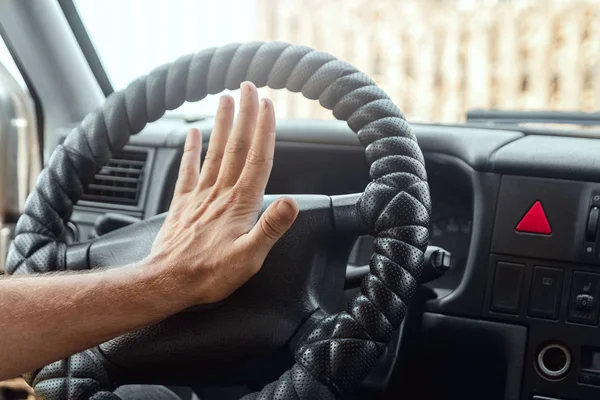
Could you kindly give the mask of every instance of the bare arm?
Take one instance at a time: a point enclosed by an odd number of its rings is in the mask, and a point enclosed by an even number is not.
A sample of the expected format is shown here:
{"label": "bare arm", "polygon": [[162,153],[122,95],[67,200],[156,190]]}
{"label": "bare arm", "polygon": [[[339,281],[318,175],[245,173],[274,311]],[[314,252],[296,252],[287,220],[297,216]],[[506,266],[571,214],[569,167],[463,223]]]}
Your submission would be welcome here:
{"label": "bare arm", "polygon": [[193,296],[173,296],[173,293],[180,293],[184,283],[178,281],[177,276],[167,280],[159,273],[146,272],[153,269],[144,261],[140,265],[89,273],[57,274],[35,277],[11,278],[0,281],[0,352],[3,356],[0,361],[0,380],[10,378],[103,342],[122,333],[156,322],[189,305]]}
{"label": "bare arm", "polygon": [[229,97],[222,98],[204,165],[200,173],[201,135],[197,130],[191,130],[188,136],[173,200],[167,217],[148,258],[138,264],[114,269],[82,273],[62,273],[24,277],[9,277],[0,281],[0,380],[26,372],[96,345],[121,334],[159,321],[193,304],[216,302],[228,296],[258,271],[270,249],[292,224],[298,212],[296,203],[290,199],[281,199],[271,205],[257,222],[266,184],[271,170],[274,150],[275,120],[272,104],[268,101],[262,101],[259,108],[256,87],[243,83],[240,116],[233,124],[234,101]]}

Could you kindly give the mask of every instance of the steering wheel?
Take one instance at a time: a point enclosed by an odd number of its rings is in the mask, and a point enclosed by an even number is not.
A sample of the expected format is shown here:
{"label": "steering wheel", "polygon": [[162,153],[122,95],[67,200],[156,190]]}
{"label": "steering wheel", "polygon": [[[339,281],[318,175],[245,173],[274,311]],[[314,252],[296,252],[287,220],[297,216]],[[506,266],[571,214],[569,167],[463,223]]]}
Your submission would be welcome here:
{"label": "steering wheel", "polygon": [[[431,202],[422,152],[401,111],[366,74],[326,53],[281,42],[253,42],[208,49],[162,66],[110,96],[102,107],[89,114],[54,151],[25,205],[8,258],[8,273],[21,274],[120,266],[143,259],[164,219],[164,214],[90,241],[73,245],[66,245],[66,225],[75,204],[100,167],[146,125],[187,101],[196,101],[225,89],[236,90],[245,79],[259,87],[284,88],[318,101],[338,119],[346,121],[364,147],[372,179],[362,194],[339,196],[312,195],[295,196],[301,211],[293,227],[273,248],[259,273],[230,297],[217,304],[187,310],[156,324],[113,340],[45,367],[30,377],[37,394],[46,399],[119,399],[111,390],[125,383],[189,384],[199,380],[224,383],[245,382],[265,375],[276,378],[286,365],[290,369],[247,399],[332,399],[344,397],[368,375],[399,328],[416,289],[427,245]],[[376,237],[368,275],[364,279],[359,293],[350,302],[346,311],[334,313],[343,290],[346,262],[355,238],[366,233]],[[265,196],[265,207],[274,198]]]}

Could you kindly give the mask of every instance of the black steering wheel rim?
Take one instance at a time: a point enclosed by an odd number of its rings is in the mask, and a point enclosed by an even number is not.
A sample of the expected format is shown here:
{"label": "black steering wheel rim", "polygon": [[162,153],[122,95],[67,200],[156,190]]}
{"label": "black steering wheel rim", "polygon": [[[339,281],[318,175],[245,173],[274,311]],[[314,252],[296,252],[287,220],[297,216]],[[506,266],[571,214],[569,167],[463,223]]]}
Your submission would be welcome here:
{"label": "black steering wheel rim", "polygon": [[[209,49],[160,67],[130,84],[125,90],[111,94],[104,106],[86,117],[54,152],[27,201],[23,216],[19,219],[7,262],[8,273],[30,273],[70,269],[67,261],[66,224],[77,201],[99,167],[107,163],[112,153],[122,148],[128,141],[130,135],[140,132],[147,123],[157,120],[168,110],[177,108],[185,101],[196,101],[226,89],[235,90],[246,80],[261,86],[300,92],[309,99],[316,99],[338,119],[346,120],[363,145],[373,179],[356,204],[356,212],[375,237],[375,252],[370,262],[371,272],[363,281],[360,294],[353,299],[346,311],[322,319],[309,330],[297,346],[294,367],[251,398],[269,399],[332,398],[341,396],[365,378],[402,322],[415,291],[428,239],[428,228],[431,206],[423,157],[415,137],[400,111],[389,98],[366,74],[326,53],[281,42],[251,42]],[[48,398],[113,398],[110,380],[92,349],[62,362],[69,368],[47,367],[37,374],[33,384]],[[85,366],[83,376],[73,377],[73,363]],[[54,388],[57,378],[64,378],[59,389]],[[68,385],[83,385],[75,391]]]}

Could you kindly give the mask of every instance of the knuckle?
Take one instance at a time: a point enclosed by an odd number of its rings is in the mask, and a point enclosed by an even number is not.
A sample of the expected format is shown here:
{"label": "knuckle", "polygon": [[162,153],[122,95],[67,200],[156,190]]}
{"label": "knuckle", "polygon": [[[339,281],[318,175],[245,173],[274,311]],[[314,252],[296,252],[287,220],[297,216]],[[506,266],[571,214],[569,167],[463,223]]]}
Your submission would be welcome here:
{"label": "knuckle", "polygon": [[268,238],[272,240],[276,240],[280,236],[281,230],[276,222],[273,217],[269,215],[265,215],[265,217],[260,219],[261,228],[264,233]]}
{"label": "knuckle", "polygon": [[232,188],[233,194],[234,197],[239,200],[238,205],[245,209],[249,207],[252,208],[252,205],[257,202],[262,203],[262,193],[257,193],[254,187],[255,183],[248,177],[242,177],[238,181]]}
{"label": "knuckle", "polygon": [[205,157],[205,161],[221,162],[221,161],[223,157],[223,153],[215,150],[213,149],[209,149],[206,154]]}
{"label": "knuckle", "polygon": [[225,151],[230,154],[237,154],[242,152],[247,148],[246,143],[243,142],[239,140],[232,140],[230,141],[229,141],[226,147]]}
{"label": "knuckle", "polygon": [[273,157],[260,154],[253,150],[250,150],[248,154],[246,162],[250,165],[259,166],[267,165],[272,164],[273,161]]}
{"label": "knuckle", "polygon": [[198,146],[192,144],[186,143],[184,147],[184,154],[189,155],[190,153],[194,153],[197,151],[198,147]]}
{"label": "knuckle", "polygon": [[253,104],[244,104],[243,101],[240,106],[239,115],[244,119],[248,119],[257,118],[258,112],[257,107]]}
{"label": "knuckle", "polygon": [[250,204],[254,201],[254,196],[252,196],[252,188],[245,184],[243,178],[240,178],[231,188],[232,192],[231,196],[235,199],[237,207],[235,208],[238,210],[242,210],[247,209]]}

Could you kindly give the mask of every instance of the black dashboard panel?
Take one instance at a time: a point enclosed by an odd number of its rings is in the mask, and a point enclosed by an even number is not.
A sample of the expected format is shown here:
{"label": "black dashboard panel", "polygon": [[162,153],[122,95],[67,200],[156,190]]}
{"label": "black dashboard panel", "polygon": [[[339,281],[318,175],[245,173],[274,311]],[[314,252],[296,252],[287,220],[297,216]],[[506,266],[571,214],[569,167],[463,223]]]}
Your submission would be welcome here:
{"label": "black dashboard panel", "polygon": [[598,155],[600,154],[600,140],[591,138],[530,135],[505,145],[493,154],[491,160],[492,170],[497,173],[515,175],[531,176],[596,182],[600,182],[600,167]]}
{"label": "black dashboard panel", "polygon": [[[434,243],[451,249],[458,256],[452,270],[443,277],[421,288],[414,309],[420,311],[419,333],[413,337],[407,332],[399,348],[410,349],[405,357],[398,357],[396,370],[410,370],[415,353],[423,360],[450,360],[463,356],[462,363],[473,362],[472,367],[447,369],[447,390],[432,390],[430,399],[436,393],[446,393],[448,398],[478,398],[530,399],[535,395],[562,399],[599,398],[600,392],[600,357],[599,310],[573,312],[581,301],[600,303],[599,236],[593,241],[586,239],[589,215],[596,189],[600,204],[600,165],[596,160],[600,152],[600,141],[590,138],[547,136],[481,127],[425,125],[416,124],[414,130],[425,156],[434,209],[431,234]],[[341,121],[292,120],[279,122],[274,169],[266,191],[281,194],[309,193],[336,194],[361,192],[370,179],[363,150],[355,134]],[[173,189],[186,132],[192,126],[200,128],[207,144],[214,121],[210,118],[189,124],[182,120],[164,118],[132,138],[129,145],[154,149],[153,164],[149,175],[142,217],[147,218],[167,210]],[[558,379],[544,375],[536,361],[545,345],[558,343],[569,351],[570,365],[565,375]],[[553,234],[539,235],[516,232],[516,224],[535,200],[543,203]],[[77,207],[72,218],[84,233],[108,208],[99,204],[95,207]],[[489,388],[505,387],[505,393],[489,395],[461,391],[459,382],[466,384],[474,380],[487,383]],[[497,379],[486,375],[486,362],[504,368]],[[365,263],[369,245],[364,250],[353,254],[355,264]],[[460,346],[453,348],[445,335],[455,337]],[[485,346],[504,346],[503,351],[485,351]],[[461,332],[474,341],[458,339]],[[556,298],[550,303],[545,302],[546,298]],[[435,364],[442,374],[442,365]]]}
{"label": "black dashboard panel", "polygon": [[491,171],[493,167],[491,161],[495,153],[504,146],[523,137],[523,133],[512,131],[463,127],[459,129],[455,127],[423,125],[414,125],[414,130],[416,134],[420,145],[424,153],[440,153],[455,157],[463,161],[475,170],[480,171]]}
{"label": "black dashboard panel", "polygon": [[[479,128],[413,124],[413,128],[423,152],[438,153],[446,154],[461,159],[476,170],[485,171],[492,169],[491,160],[496,151],[515,140],[526,137],[522,133],[508,130],[486,129]],[[360,146],[357,137],[344,122],[333,120],[284,120],[278,121],[277,132],[277,143],[289,142],[298,143],[306,143],[314,145],[337,145]],[[202,130],[206,143],[210,135],[214,123],[214,119],[206,119],[192,123],[177,119],[164,119],[148,125],[141,133],[131,137],[130,144],[139,146],[180,148],[183,144],[187,129],[193,126]]]}

